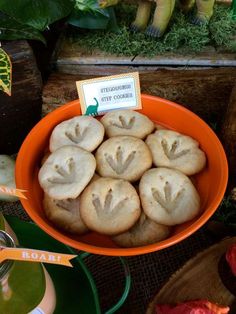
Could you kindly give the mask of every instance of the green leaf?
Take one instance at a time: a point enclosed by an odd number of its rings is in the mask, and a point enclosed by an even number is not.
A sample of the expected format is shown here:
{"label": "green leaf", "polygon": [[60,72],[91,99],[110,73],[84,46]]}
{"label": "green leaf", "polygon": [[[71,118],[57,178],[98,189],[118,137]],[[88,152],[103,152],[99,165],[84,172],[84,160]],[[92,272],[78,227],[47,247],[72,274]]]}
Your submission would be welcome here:
{"label": "green leaf", "polygon": [[80,11],[75,9],[70,16],[67,22],[72,25],[80,28],[95,29],[106,29],[109,21],[110,16],[109,15],[109,11],[100,9],[95,13],[89,11],[85,12],[86,11]]}
{"label": "green leaf", "polygon": [[236,20],[236,1],[234,0],[233,0],[231,6],[231,7],[233,14],[233,20]]}
{"label": "green leaf", "polygon": [[70,0],[9,0],[0,0],[0,10],[10,16],[14,18],[19,22],[35,28],[42,31],[50,24],[69,15],[74,5],[74,1]]}
{"label": "green leaf", "polygon": [[12,67],[11,63],[10,58],[6,52],[1,48],[0,49],[0,90],[1,90],[11,96],[11,79]]}
{"label": "green leaf", "polygon": [[97,8],[99,8],[97,1],[98,0],[75,0],[75,10],[84,11],[89,11],[93,12],[96,11]]}
{"label": "green leaf", "polygon": [[117,23],[117,21],[115,13],[114,8],[110,7],[107,9],[109,13],[109,21],[107,27],[110,31],[118,33],[120,29]]}
{"label": "green leaf", "polygon": [[0,12],[0,40],[9,40],[26,39],[39,40],[45,44],[47,43],[41,33],[37,30],[29,26],[18,23],[14,18],[10,17],[7,15]]}
{"label": "green leaf", "polygon": [[97,0],[76,0],[76,2],[73,12],[77,12],[78,14],[82,12],[83,13],[88,12],[92,14],[98,15],[100,14],[108,17],[109,15],[109,13],[107,9],[103,9],[100,7],[99,6]]}

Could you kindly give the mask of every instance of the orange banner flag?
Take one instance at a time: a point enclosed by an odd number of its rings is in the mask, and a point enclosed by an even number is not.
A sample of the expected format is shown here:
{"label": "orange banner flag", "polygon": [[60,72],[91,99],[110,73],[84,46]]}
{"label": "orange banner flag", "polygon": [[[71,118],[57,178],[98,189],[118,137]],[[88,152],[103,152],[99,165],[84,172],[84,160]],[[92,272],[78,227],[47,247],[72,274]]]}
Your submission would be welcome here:
{"label": "orange banner flag", "polygon": [[22,261],[37,262],[55,264],[62,265],[70,267],[74,267],[73,266],[70,262],[70,260],[76,257],[77,255],[64,254],[45,251],[31,249],[23,248],[12,248],[0,247],[1,248],[0,253],[0,263],[6,260],[17,260]]}
{"label": "orange banner flag", "polygon": [[19,189],[18,189],[5,186],[1,185],[0,186],[0,192],[4,193],[4,194],[16,196],[20,198],[22,198],[27,199],[25,195],[22,193],[27,191]]}

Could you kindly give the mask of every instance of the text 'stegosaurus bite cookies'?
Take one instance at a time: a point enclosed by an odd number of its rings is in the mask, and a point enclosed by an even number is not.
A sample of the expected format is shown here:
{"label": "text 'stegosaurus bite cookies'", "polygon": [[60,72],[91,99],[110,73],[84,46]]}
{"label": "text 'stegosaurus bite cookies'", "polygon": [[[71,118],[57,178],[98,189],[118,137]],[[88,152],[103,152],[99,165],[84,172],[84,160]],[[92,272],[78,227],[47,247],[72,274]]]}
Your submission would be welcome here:
{"label": "text 'stegosaurus bite cookies'", "polygon": [[142,114],[135,111],[129,110],[118,110],[116,111],[110,112],[106,114],[102,117],[101,122],[104,125],[106,133],[108,137],[119,136],[123,135],[132,136],[142,139],[144,138],[154,130],[154,123],[146,116]]}
{"label": "text 'stegosaurus bite cookies'", "polygon": [[78,116],[71,119],[62,122],[55,127],[51,134],[49,148],[51,152],[52,152],[61,147],[66,145],[70,145],[77,146],[91,152],[97,148],[102,141],[104,136],[104,128],[102,124],[96,119],[92,117],[88,116]]}
{"label": "text 'stegosaurus bite cookies'", "polygon": [[141,178],[139,188],[141,201],[143,209],[147,216],[158,223],[170,226],[183,223],[192,219],[199,213],[200,207],[200,198],[198,193],[191,181],[188,177],[179,171],[173,169],[163,168],[154,168],[147,171]]}
{"label": "text 'stegosaurus bite cookies'", "polygon": [[63,146],[51,154],[46,160],[42,166],[38,174],[39,182],[45,193],[46,193],[51,197],[56,199],[61,200],[69,198],[77,198],[89,182],[93,176],[95,172],[96,165],[96,161],[94,157],[91,153],[84,150],[78,147],[72,146]]}
{"label": "text 'stegosaurus bite cookies'", "polygon": [[109,139],[102,143],[98,149],[95,156],[97,163],[97,172],[103,177],[107,177],[118,178],[123,179],[129,181],[135,181],[139,179],[146,170],[150,168],[152,164],[152,160],[151,153],[149,149],[145,143],[140,139],[134,137],[128,136],[117,136]]}
{"label": "text 'stegosaurus bite cookies'", "polygon": [[125,231],[132,227],[138,219],[141,213],[139,197],[134,187],[128,182],[124,180],[108,178],[100,178],[87,186],[81,195],[80,213],[83,220],[89,229],[103,234],[114,235]]}

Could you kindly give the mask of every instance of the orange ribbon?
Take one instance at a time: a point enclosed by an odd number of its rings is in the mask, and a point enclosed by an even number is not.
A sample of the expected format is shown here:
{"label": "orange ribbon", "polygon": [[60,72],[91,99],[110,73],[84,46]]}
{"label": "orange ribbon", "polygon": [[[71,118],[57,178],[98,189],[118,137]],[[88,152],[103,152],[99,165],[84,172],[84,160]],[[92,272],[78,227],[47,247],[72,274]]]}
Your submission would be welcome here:
{"label": "orange ribbon", "polygon": [[25,195],[22,193],[27,191],[19,189],[18,189],[5,186],[0,185],[0,192],[8,195],[18,196],[16,197],[27,199]]}
{"label": "orange ribbon", "polygon": [[21,248],[10,248],[0,247],[1,248],[0,253],[0,263],[4,261],[5,260],[17,260],[22,261],[37,262],[55,264],[62,265],[70,267],[74,267],[73,266],[70,262],[70,260],[76,257],[77,255],[64,254],[45,251],[31,249]]}

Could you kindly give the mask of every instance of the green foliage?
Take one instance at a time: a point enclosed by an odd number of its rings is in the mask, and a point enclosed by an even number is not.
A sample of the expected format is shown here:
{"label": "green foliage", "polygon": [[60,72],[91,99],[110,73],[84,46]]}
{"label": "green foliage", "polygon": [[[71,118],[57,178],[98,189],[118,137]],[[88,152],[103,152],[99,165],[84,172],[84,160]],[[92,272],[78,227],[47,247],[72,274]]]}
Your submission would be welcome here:
{"label": "green foliage", "polygon": [[6,52],[1,48],[0,49],[0,90],[1,90],[6,93],[10,96],[11,94],[11,63],[10,58]]}
{"label": "green foliage", "polygon": [[56,21],[66,16],[70,13],[74,6],[74,2],[70,0],[16,0],[12,1],[6,0],[0,0],[0,10],[6,14],[12,17],[20,23],[26,25],[30,26],[36,29],[41,31],[45,30],[47,26]]}
{"label": "green foliage", "polygon": [[[116,15],[114,12],[114,8],[110,7],[105,9],[101,9],[96,0],[16,0],[12,1],[6,0],[0,0],[0,39],[6,39],[10,40],[19,39],[35,39],[45,42],[42,32],[51,24],[56,21],[66,17],[68,23],[78,28],[85,28],[93,30],[82,34],[78,33],[80,45],[86,46],[91,49],[98,48],[107,52],[129,56],[142,55],[147,57],[151,57],[166,52],[199,52],[207,45],[211,45],[215,47],[225,48],[232,51],[236,51],[236,44],[233,38],[236,32],[236,24],[232,17],[232,11],[222,6],[216,6],[213,17],[209,25],[195,26],[190,23],[189,17],[176,10],[168,29],[164,37],[160,39],[155,39],[148,37],[143,33],[139,33],[135,34],[130,32],[129,26],[134,19],[136,10],[136,6],[126,5],[120,5],[116,7]],[[116,16],[118,17],[119,23],[117,27]],[[100,31],[93,31],[98,28]]]}
{"label": "green foliage", "polygon": [[12,40],[19,39],[32,39],[39,40],[45,43],[45,40],[41,32],[47,28],[50,24],[65,17],[69,15],[74,6],[74,0],[16,0],[12,1],[6,0],[0,0],[0,39]]}
{"label": "green foliage", "polygon": [[97,4],[97,1],[93,0],[75,0],[75,7],[76,9],[84,12],[89,11],[90,13],[95,11],[99,8]]}
{"label": "green foliage", "polygon": [[233,19],[236,20],[236,1],[234,0],[232,0],[231,9],[232,7],[233,15]]}
{"label": "green foliage", "polygon": [[0,40],[6,40],[27,39],[32,39],[39,40],[45,43],[45,40],[40,31],[32,27],[22,24],[18,22],[13,18],[7,15],[0,12]]}
{"label": "green foliage", "polygon": [[228,196],[224,198],[220,206],[211,219],[221,222],[227,226],[228,226],[235,229],[236,232],[236,202],[230,197],[232,196]]}
{"label": "green foliage", "polygon": [[116,27],[116,20],[113,8],[109,8],[105,9],[100,8],[97,0],[75,0],[75,6],[68,19],[67,22],[72,25],[80,28],[95,29],[105,29],[109,27],[109,29],[114,30],[114,27]]}
{"label": "green foliage", "polygon": [[143,33],[133,33],[129,30],[129,26],[135,15],[136,6],[119,5],[116,13],[119,23],[119,33],[114,33],[107,31],[97,31],[73,34],[72,41],[78,42],[78,44],[92,50],[97,48],[106,52],[119,55],[133,56],[140,55],[148,57],[152,57],[158,54],[169,52],[178,52],[182,53],[187,52],[197,53],[204,49],[208,44],[216,48],[225,48],[232,51],[236,51],[236,45],[232,38],[236,32],[236,23],[232,19],[232,14],[230,10],[224,6],[216,5],[213,18],[211,20],[209,25],[205,25],[197,26],[190,23],[191,17],[183,14],[176,9],[166,34],[161,39],[156,39],[148,37]]}
{"label": "green foliage", "polygon": [[68,20],[68,23],[72,25],[80,28],[97,29],[106,29],[107,25],[109,21],[109,14],[105,12],[97,13],[96,15],[92,13],[88,12],[78,11],[74,10],[70,16]]}
{"label": "green foliage", "polygon": [[45,43],[45,40],[42,34],[42,32],[53,23],[64,18],[67,18],[66,22],[80,28],[97,29],[103,29],[108,28],[114,31],[117,27],[116,20],[114,13],[113,8],[101,9],[98,5],[97,0],[13,0],[0,0],[0,39],[12,40],[19,39],[32,39],[39,40]]}
{"label": "green foliage", "polygon": [[232,11],[228,9],[228,10],[223,7],[218,6],[216,10],[209,26],[209,28],[212,40],[214,41],[217,47],[222,46],[227,49],[234,51],[236,51],[235,40],[234,35],[235,37],[236,31],[236,23],[234,19],[233,21],[233,11]]}

